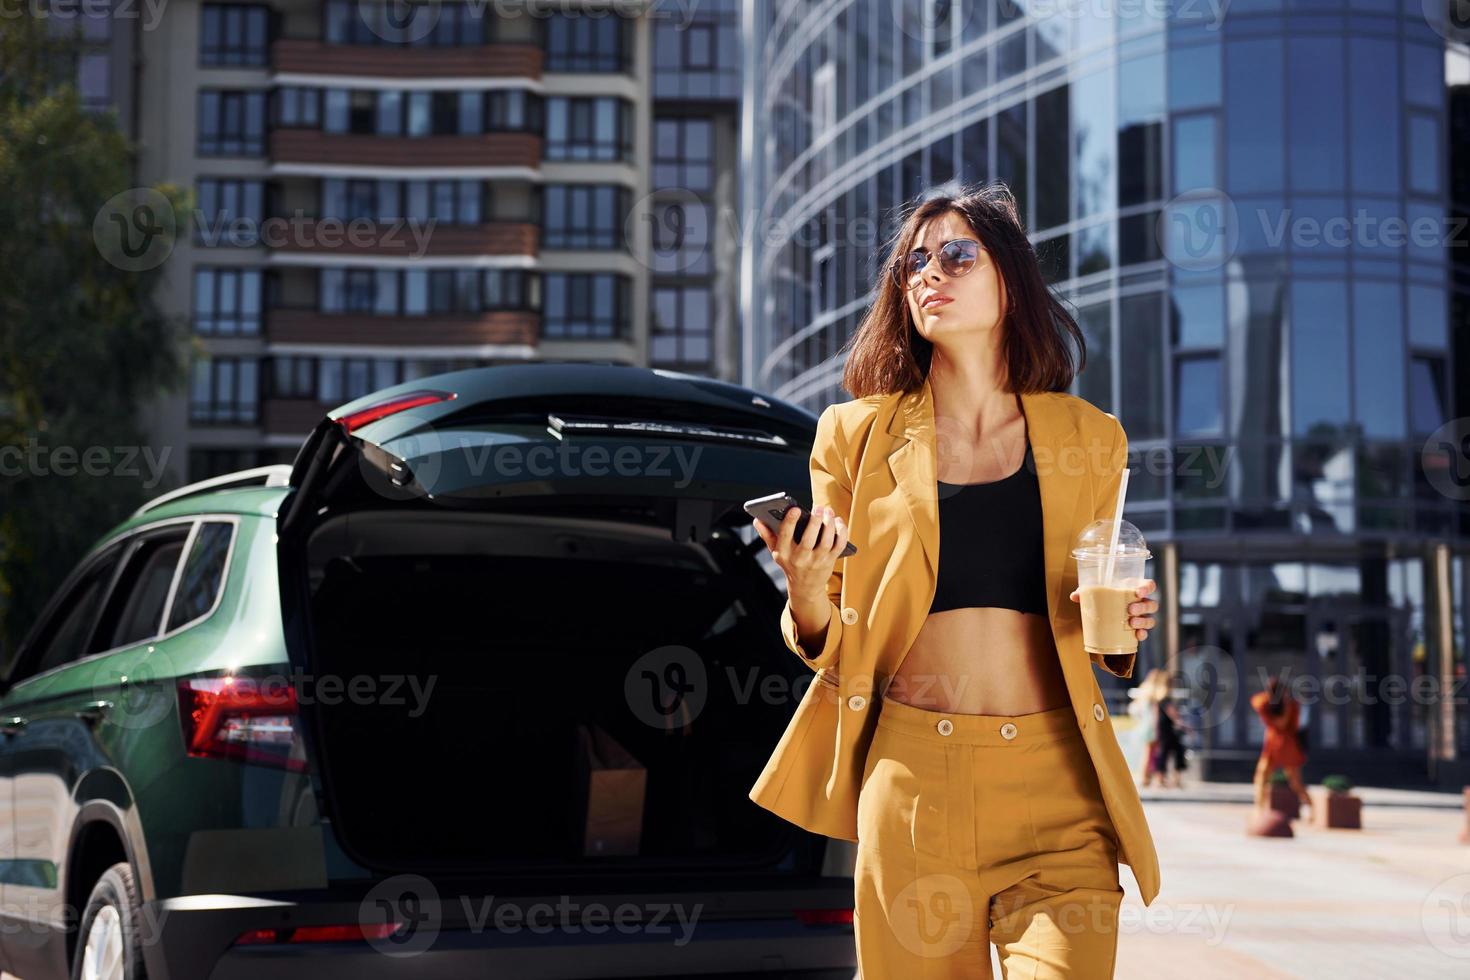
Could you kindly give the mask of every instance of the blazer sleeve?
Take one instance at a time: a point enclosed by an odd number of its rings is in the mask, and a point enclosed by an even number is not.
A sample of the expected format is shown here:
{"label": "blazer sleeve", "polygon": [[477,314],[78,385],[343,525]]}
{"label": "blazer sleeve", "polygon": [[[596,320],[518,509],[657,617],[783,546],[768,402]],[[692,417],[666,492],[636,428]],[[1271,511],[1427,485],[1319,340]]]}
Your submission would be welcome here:
{"label": "blazer sleeve", "polygon": [[[1112,519],[1117,502],[1123,470],[1127,463],[1127,434],[1114,416],[1114,438],[1107,463],[1099,479],[1101,491],[1098,495],[1094,519]],[[1137,654],[1108,654],[1090,653],[1091,660],[1108,672],[1121,678],[1131,678],[1134,670]]]}
{"label": "blazer sleeve", "polygon": [[[847,472],[846,449],[836,426],[836,404],[823,409],[818,421],[809,466],[813,508],[825,505],[833,508],[834,512],[850,525],[851,521],[851,482]],[[843,570],[847,559],[839,558],[828,581],[828,597],[832,608],[821,650],[813,653],[800,646],[789,594],[781,615],[781,629],[786,646],[813,670],[832,667],[837,663],[839,646],[844,624],[840,612]]]}

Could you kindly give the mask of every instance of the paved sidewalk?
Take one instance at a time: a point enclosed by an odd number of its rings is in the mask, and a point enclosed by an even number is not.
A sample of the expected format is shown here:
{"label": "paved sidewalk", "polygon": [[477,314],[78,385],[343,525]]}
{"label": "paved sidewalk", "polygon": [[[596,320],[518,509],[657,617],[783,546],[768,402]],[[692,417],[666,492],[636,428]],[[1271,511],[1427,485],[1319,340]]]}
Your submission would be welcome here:
{"label": "paved sidewalk", "polygon": [[[1465,821],[1461,794],[1358,789],[1364,799],[1363,830],[1321,830],[1296,820],[1294,839],[1260,838],[1245,835],[1251,788],[1246,786],[1196,786],[1183,792],[1147,790],[1145,806],[1162,865],[1160,893],[1150,907],[1143,906],[1129,868],[1122,869],[1125,888],[1116,976],[1128,980],[1187,977],[1191,980],[1235,980],[1240,977],[1351,980],[1388,977],[1470,978],[1470,846],[1458,844],[1457,833]],[[1190,801],[1191,794],[1210,797],[1208,802]]]}
{"label": "paved sidewalk", "polygon": [[[1253,788],[1249,782],[1203,782],[1186,778],[1181,789],[1163,789],[1155,785],[1148,788],[1140,788],[1139,793],[1145,803],[1160,802],[1208,802],[1249,804],[1253,798]],[[1464,797],[1462,792],[1367,787],[1354,787],[1353,793],[1364,800],[1365,809],[1375,806],[1408,806],[1453,809],[1464,813]],[[1321,788],[1320,784],[1307,783],[1307,787],[1314,797]]]}

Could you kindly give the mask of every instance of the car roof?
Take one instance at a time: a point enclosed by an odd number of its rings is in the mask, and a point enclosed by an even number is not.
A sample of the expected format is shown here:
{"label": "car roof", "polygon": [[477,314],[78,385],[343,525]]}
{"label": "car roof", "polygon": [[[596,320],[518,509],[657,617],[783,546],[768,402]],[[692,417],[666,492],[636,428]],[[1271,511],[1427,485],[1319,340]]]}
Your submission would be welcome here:
{"label": "car roof", "polygon": [[273,486],[223,489],[191,494],[153,506],[146,505],[112,528],[97,541],[99,547],[121,535],[139,527],[155,523],[161,520],[194,516],[202,514],[238,514],[274,518],[281,502],[290,488]]}

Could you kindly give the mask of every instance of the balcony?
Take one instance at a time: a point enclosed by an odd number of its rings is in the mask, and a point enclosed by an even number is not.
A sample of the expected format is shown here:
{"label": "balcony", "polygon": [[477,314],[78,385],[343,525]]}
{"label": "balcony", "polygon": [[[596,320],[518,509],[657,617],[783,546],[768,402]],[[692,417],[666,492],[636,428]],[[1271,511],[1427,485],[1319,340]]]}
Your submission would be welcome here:
{"label": "balcony", "polygon": [[346,314],[324,314],[313,310],[275,309],[267,314],[267,337],[270,342],[299,344],[396,345],[407,347],[442,346],[534,346],[539,336],[539,315],[533,311],[507,310],[423,316],[376,316],[368,313]]}
{"label": "balcony", "polygon": [[277,164],[374,167],[435,167],[539,169],[542,152],[542,137],[531,133],[501,132],[470,136],[395,137],[348,133],[329,133],[307,129],[278,129],[270,135],[270,157]]}
{"label": "balcony", "polygon": [[324,418],[332,406],[325,406],[310,398],[267,398],[262,401],[262,428],[268,433],[299,434],[309,432]]}
{"label": "balcony", "polygon": [[498,43],[461,47],[408,47],[389,45],[338,45],[303,39],[281,39],[272,46],[273,67],[277,73],[412,79],[423,78],[497,78],[510,77],[540,79],[544,54],[538,45],[523,43]]}
{"label": "balcony", "polygon": [[521,222],[494,222],[476,225],[429,224],[427,220],[380,222],[369,229],[361,222],[342,219],[325,222],[318,220],[303,222],[298,233],[295,227],[279,242],[270,242],[279,254],[308,254],[316,256],[352,256],[412,259],[427,257],[499,255],[512,256],[536,256],[539,245],[539,225]]}

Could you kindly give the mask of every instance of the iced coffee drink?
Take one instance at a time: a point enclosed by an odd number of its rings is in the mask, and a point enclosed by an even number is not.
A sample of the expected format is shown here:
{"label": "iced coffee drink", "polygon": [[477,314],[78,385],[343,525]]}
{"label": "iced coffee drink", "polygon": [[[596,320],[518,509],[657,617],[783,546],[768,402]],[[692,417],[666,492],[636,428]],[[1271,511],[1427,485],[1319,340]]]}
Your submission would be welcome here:
{"label": "iced coffee drink", "polygon": [[1113,520],[1096,520],[1082,531],[1073,552],[1078,568],[1078,588],[1081,611],[1084,650],[1090,653],[1109,654],[1136,653],[1138,644],[1135,630],[1129,623],[1128,605],[1138,600],[1137,589],[1144,583],[1144,563],[1151,554],[1141,533],[1132,523],[1125,520],[1118,523],[1115,537]]}

